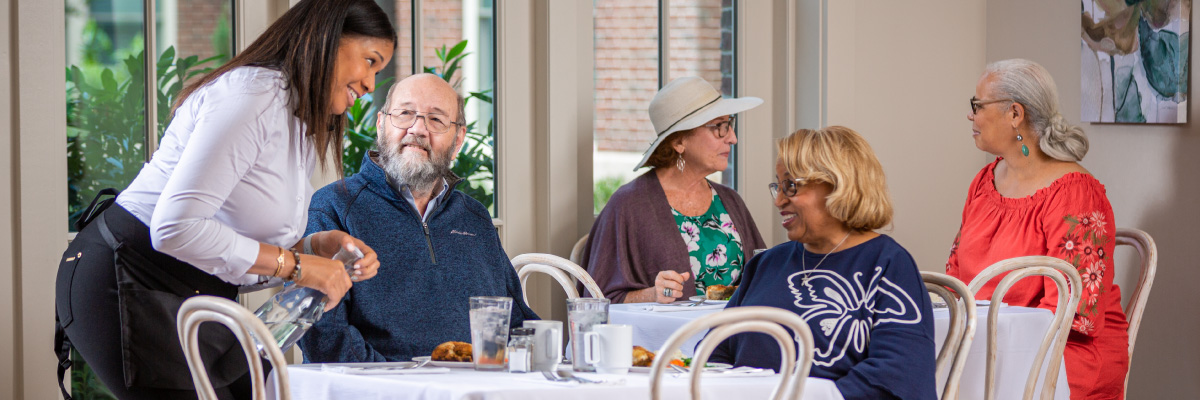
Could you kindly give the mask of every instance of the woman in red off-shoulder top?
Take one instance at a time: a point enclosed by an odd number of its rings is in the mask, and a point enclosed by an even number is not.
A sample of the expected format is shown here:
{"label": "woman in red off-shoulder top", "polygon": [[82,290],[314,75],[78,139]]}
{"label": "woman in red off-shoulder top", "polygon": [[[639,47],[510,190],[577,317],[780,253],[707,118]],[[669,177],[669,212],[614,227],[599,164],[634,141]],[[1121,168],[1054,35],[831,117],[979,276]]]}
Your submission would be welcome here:
{"label": "woman in red off-shoulder top", "polygon": [[[1045,255],[1064,259],[1078,269],[1082,285],[1081,297],[1063,357],[1072,399],[1122,399],[1128,364],[1127,321],[1120,304],[1120,289],[1113,282],[1114,268],[1111,256],[1115,242],[1114,215],[1103,185],[1078,163],[1087,152],[1088,142],[1081,128],[1067,124],[1059,112],[1055,86],[1046,69],[1028,60],[1005,60],[990,64],[978,83],[968,119],[972,121],[975,146],[999,157],[977,174],[968,191],[961,227],[946,266],[947,273],[968,283],[991,264],[1009,258],[1032,255]],[[1005,304],[1056,309],[1057,289],[1052,280],[1031,278],[1020,281],[1004,297]],[[1000,279],[994,279],[975,294],[977,299],[989,299]]]}

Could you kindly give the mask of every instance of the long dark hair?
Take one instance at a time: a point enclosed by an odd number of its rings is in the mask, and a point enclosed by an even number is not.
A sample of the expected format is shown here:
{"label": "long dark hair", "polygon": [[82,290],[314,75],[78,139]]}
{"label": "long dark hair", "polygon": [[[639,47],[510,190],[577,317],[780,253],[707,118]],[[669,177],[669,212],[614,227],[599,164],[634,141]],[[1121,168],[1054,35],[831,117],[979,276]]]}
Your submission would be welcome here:
{"label": "long dark hair", "polygon": [[329,111],[334,69],[340,41],[345,35],[390,40],[395,48],[397,41],[396,32],[384,11],[373,0],[303,0],[291,8],[243,51],[228,62],[184,88],[173,107],[172,114],[188,96],[233,69],[244,66],[256,66],[281,71],[287,80],[291,97],[289,101],[296,117],[307,125],[305,135],[312,138],[322,169],[328,168],[330,156],[339,174],[342,168],[341,146],[346,119],[345,115],[333,116]]}

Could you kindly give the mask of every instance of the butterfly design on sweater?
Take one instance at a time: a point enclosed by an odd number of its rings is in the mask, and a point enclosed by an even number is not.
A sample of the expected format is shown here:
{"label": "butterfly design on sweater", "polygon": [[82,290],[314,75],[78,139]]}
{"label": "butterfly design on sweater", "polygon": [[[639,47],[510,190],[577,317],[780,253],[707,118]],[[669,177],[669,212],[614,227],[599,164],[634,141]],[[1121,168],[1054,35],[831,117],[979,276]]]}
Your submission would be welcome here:
{"label": "butterfly design on sweater", "polygon": [[867,282],[862,282],[864,272],[854,272],[852,282],[838,273],[825,269],[801,271],[788,276],[789,288],[795,299],[794,305],[801,309],[801,318],[818,329],[813,332],[814,336],[823,336],[826,340],[817,340],[818,347],[823,341],[827,346],[815,349],[814,364],[822,366],[830,366],[843,358],[849,348],[858,354],[864,353],[870,340],[871,329],[885,323],[917,324],[921,322],[920,309],[908,293],[883,275],[883,268],[877,266]]}

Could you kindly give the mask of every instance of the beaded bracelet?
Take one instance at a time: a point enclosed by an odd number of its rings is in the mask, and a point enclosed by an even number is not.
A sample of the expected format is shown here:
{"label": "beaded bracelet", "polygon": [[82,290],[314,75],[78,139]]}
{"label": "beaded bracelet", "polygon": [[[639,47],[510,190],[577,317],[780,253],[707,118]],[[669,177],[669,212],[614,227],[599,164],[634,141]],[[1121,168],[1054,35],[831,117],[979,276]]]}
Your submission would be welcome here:
{"label": "beaded bracelet", "polygon": [[297,282],[302,278],[302,273],[299,253],[293,252],[292,253],[296,262],[294,270],[288,279],[293,282]]}

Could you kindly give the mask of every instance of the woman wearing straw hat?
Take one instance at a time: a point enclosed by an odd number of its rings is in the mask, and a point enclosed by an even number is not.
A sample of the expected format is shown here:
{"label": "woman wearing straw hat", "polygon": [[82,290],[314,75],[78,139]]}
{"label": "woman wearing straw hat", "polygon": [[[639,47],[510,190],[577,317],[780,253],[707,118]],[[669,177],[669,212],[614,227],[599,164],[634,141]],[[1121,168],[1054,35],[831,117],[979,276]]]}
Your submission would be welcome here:
{"label": "woman wearing straw hat", "polygon": [[616,191],[593,226],[582,256],[584,265],[608,298],[614,303],[653,302],[667,303],[695,295],[703,295],[705,287],[718,284],[729,285],[736,280],[745,261],[753,250],[766,247],[753,220],[739,195],[733,189],[707,180],[706,176],[727,168],[732,145],[737,143],[733,115],[761,105],[763,100],[753,97],[727,98],[700,77],[685,77],[674,80],[659,90],[649,106],[649,114],[657,135],[635,168],[650,167],[648,171]]}

